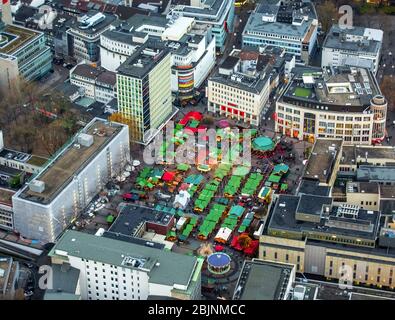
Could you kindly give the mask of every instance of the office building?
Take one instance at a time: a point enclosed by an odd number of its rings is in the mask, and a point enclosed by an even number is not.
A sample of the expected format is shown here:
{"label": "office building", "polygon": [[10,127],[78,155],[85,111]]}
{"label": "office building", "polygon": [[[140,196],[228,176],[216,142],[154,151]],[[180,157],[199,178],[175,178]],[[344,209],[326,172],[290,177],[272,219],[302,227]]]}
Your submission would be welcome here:
{"label": "office building", "polygon": [[79,285],[80,272],[77,268],[71,267],[69,263],[64,263],[60,264],[54,264],[51,266],[52,276],[52,287],[45,289],[44,300],[67,300],[71,301],[80,300],[80,283]]}
{"label": "office building", "polygon": [[265,47],[258,51],[253,48],[233,51],[222,64],[219,68],[218,72],[209,78],[207,90],[208,106],[208,111],[220,114],[258,126],[261,120],[262,115],[262,111],[268,102],[270,94],[279,84],[283,79],[286,60],[284,50],[274,47]]}
{"label": "office building", "polygon": [[66,32],[68,36],[68,49],[69,47],[68,55],[78,62],[84,61],[88,63],[100,63],[100,35],[108,29],[110,28],[111,23],[115,21],[116,17],[115,16],[95,11],[89,11],[88,13],[79,15],[77,19],[72,21],[69,28]]}
{"label": "office building", "polygon": [[175,113],[172,106],[171,85],[171,55],[169,49],[162,43],[149,41],[137,50],[117,69],[117,88],[118,112],[124,117],[134,122],[135,137],[132,138],[138,142],[144,144],[148,144],[160,130]]}
{"label": "office building", "polygon": [[114,72],[108,71],[100,67],[95,67],[91,65],[87,64],[79,64],[70,71],[70,83],[79,87],[83,89],[84,96],[105,104],[109,102],[115,98],[116,80],[116,75]]}
{"label": "office building", "polygon": [[286,52],[295,56],[297,61],[309,64],[310,59],[315,52],[316,47],[318,23],[317,16],[314,6],[310,1],[276,1],[262,2],[250,16],[243,32],[242,38],[243,46],[253,46],[258,47],[268,45],[284,48]]}
{"label": "office building", "polygon": [[321,65],[322,67],[331,66],[341,66],[362,67],[370,70],[373,74],[377,74],[380,60],[383,37],[383,30],[375,29],[353,26],[355,27],[343,28],[339,27],[339,25],[333,25],[328,33],[322,46],[322,58]]}
{"label": "office building", "polygon": [[[49,48],[46,44],[44,34],[41,32],[29,29],[11,24],[7,15],[9,4],[7,0],[3,5],[2,21],[0,19],[0,89],[9,91],[13,89],[21,77],[27,81],[37,80],[46,75],[52,68],[52,55]],[[11,16],[11,11],[8,15]]]}
{"label": "office building", "polygon": [[242,267],[235,289],[233,300],[289,300],[292,296],[291,292],[293,284],[295,280],[295,265],[265,261],[257,259],[252,259],[251,261],[245,260]]}
{"label": "office building", "polygon": [[12,197],[15,193],[15,190],[8,189],[1,186],[0,191],[0,229],[9,230],[13,230],[14,228],[13,214],[12,201]]}
{"label": "office building", "polygon": [[59,235],[79,214],[102,189],[107,181],[129,160],[129,131],[127,126],[97,118],[94,118],[86,127],[58,151],[57,155],[25,186],[13,196],[13,203],[15,230],[25,237],[43,242],[54,242]]}
{"label": "office building", "polygon": [[114,71],[136,50],[146,42],[149,38],[164,42],[171,53],[171,64],[172,68],[171,79],[171,90],[182,98],[191,98],[194,94],[195,88],[200,87],[204,80],[215,65],[215,40],[212,34],[210,26],[198,24],[193,18],[179,17],[175,19],[170,19],[160,16],[148,16],[137,14],[125,21],[117,21],[105,32],[101,36],[101,65],[108,70]]}
{"label": "office building", "polygon": [[385,136],[385,127],[387,112],[387,101],[382,95],[378,84],[373,74],[368,69],[349,67],[328,67],[323,69],[311,67],[295,67],[293,71],[293,76],[282,94],[276,102],[275,128],[276,132],[302,140],[313,142],[317,137],[338,138],[344,139],[345,144],[364,144],[368,145],[382,141]]}
{"label": "office building", "polygon": [[199,300],[201,293],[201,271],[203,260],[195,257],[161,250],[114,239],[68,230],[59,240],[49,254],[53,264],[58,264],[68,262],[70,266],[80,271],[80,292],[82,300],[145,300],[154,296],[159,296],[163,298],[173,298],[187,300]]}
{"label": "office building", "polygon": [[184,3],[180,4],[176,1],[174,2],[175,6],[171,7],[168,17],[180,17],[194,18],[198,24],[208,25],[212,27],[212,32],[215,37],[216,47],[219,52],[223,52],[225,48],[225,43],[229,33],[233,32],[234,12],[234,0],[192,0],[188,6]]}

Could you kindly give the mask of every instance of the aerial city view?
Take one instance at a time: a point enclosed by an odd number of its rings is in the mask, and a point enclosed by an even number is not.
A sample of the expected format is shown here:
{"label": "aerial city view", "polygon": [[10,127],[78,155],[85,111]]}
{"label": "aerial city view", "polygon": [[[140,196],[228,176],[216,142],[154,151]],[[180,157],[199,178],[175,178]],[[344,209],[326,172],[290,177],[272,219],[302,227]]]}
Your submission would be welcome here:
{"label": "aerial city view", "polygon": [[[166,302],[160,300],[189,300],[208,305],[214,301],[232,305],[223,312],[244,314],[243,300],[395,300],[395,8],[394,0],[1,0],[0,27],[0,300],[156,300],[148,314],[166,314]],[[174,317],[193,311],[174,308]],[[198,309],[206,315],[218,313],[218,309]]]}

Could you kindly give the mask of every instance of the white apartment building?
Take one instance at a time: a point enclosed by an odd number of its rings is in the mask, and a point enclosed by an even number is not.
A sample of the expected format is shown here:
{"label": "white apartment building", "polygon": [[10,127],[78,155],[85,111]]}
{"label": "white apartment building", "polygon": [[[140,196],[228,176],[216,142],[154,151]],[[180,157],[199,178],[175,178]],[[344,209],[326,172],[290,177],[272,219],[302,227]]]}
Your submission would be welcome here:
{"label": "white apartment building", "polygon": [[53,264],[60,264],[67,261],[73,267],[80,270],[80,292],[82,300],[146,300],[150,297],[155,296],[163,298],[169,297],[186,300],[199,300],[201,293],[201,271],[203,260],[190,256],[179,254],[115,239],[68,230],[59,240],[49,254]]}
{"label": "white apartment building", "polygon": [[366,68],[376,74],[379,66],[383,37],[383,30],[360,27],[356,27],[342,28],[337,25],[333,25],[327,35],[322,47],[322,58],[321,65],[322,67],[331,66],[349,66]]}
{"label": "white apartment building", "polygon": [[387,101],[381,94],[380,89],[373,74],[367,69],[348,67],[326,68],[322,69],[311,67],[296,67],[293,71],[294,75],[284,91],[276,102],[275,131],[285,135],[302,140],[314,142],[317,137],[328,138],[342,138],[345,144],[358,144],[365,145],[379,142],[385,138],[385,126],[387,110]]}
{"label": "white apartment building", "polygon": [[260,122],[263,108],[267,104],[271,91],[278,86],[279,81],[284,75],[286,62],[285,51],[274,47],[266,47],[265,50],[258,51],[250,50],[234,50],[219,68],[218,72],[208,80],[207,94],[208,102],[208,111],[220,114],[258,126]]}
{"label": "white apartment building", "polygon": [[83,91],[85,96],[93,99],[97,101],[105,104],[115,98],[116,86],[116,75],[114,72],[108,71],[102,68],[86,64],[79,64],[73,68],[70,72],[70,83],[84,89]]}
{"label": "white apartment building", "polygon": [[54,242],[64,229],[68,226],[102,189],[107,181],[130,159],[129,144],[129,128],[125,125],[107,121],[103,119],[95,118],[90,122],[73,139],[59,150],[56,156],[26,185],[15,194],[12,199],[14,214],[15,230],[25,237],[43,242]]}

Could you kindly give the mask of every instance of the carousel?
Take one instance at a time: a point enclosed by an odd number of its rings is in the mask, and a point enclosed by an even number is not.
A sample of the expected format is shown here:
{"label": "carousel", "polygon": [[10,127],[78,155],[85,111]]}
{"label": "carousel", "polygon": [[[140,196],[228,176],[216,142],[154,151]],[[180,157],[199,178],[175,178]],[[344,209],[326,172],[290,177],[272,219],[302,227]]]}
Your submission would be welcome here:
{"label": "carousel", "polygon": [[207,259],[208,270],[212,273],[217,275],[221,275],[226,273],[230,270],[231,264],[231,259],[229,255],[223,252],[215,252],[208,256]]}

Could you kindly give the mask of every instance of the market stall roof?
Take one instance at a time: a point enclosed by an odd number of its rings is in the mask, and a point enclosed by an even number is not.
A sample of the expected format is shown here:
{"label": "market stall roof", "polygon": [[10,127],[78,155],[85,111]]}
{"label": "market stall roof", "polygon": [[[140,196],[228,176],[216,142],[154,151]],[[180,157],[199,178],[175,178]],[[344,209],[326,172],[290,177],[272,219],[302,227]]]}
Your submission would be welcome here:
{"label": "market stall roof", "polygon": [[278,174],[282,175],[287,173],[289,169],[288,165],[287,165],[283,163],[279,164],[278,163],[275,167],[274,165],[273,172],[271,173],[275,174]]}
{"label": "market stall roof", "polygon": [[280,179],[281,181],[281,176],[275,175],[276,174],[271,174],[268,180],[270,182],[275,183],[279,183]]}
{"label": "market stall roof", "polygon": [[229,215],[233,215],[239,217],[244,213],[245,209],[244,207],[237,205],[235,206],[234,206],[230,209],[229,214]]}
{"label": "market stall roof", "polygon": [[177,170],[182,171],[186,171],[190,169],[190,165],[188,164],[180,163],[179,165],[178,163]]}
{"label": "market stall roof", "polygon": [[247,175],[250,171],[251,167],[243,166],[239,166],[233,169],[233,175],[238,176],[243,176],[243,177]]}
{"label": "market stall roof", "polygon": [[273,150],[275,145],[271,138],[270,138],[266,136],[261,136],[254,139],[252,145],[253,149],[260,151],[269,151]]}

